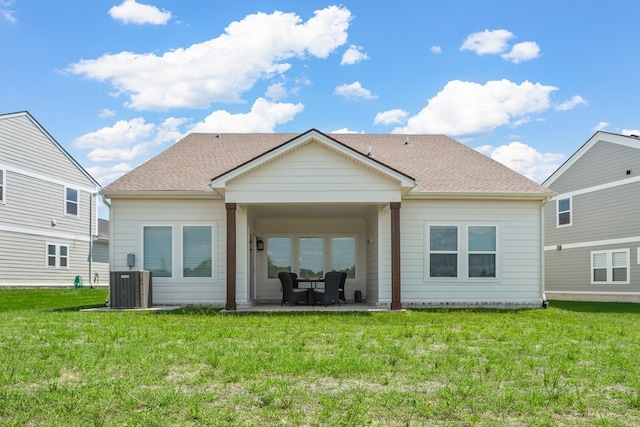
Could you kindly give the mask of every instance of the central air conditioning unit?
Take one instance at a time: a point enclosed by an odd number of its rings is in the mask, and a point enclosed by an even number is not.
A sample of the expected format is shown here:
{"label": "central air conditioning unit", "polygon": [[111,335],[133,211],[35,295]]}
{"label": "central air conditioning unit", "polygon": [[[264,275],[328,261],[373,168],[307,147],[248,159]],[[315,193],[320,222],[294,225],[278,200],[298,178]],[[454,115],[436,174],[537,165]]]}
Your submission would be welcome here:
{"label": "central air conditioning unit", "polygon": [[150,271],[143,270],[141,271],[110,271],[110,285],[109,289],[110,293],[110,307],[119,309],[128,308],[148,308],[152,306],[152,275]]}

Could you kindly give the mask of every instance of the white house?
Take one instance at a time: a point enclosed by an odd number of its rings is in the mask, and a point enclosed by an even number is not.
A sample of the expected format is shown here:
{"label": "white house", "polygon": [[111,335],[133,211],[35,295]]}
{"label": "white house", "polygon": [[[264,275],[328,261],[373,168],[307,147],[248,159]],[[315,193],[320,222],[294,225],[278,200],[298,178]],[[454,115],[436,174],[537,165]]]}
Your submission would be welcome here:
{"label": "white house", "polygon": [[150,270],[153,274],[153,301],[159,304],[200,304],[223,305],[228,309],[260,303],[280,302],[281,294],[277,271],[292,271],[301,276],[320,276],[331,270],[347,271],[346,297],[349,302],[359,290],[367,303],[399,309],[405,306],[541,306],[544,300],[542,207],[554,193],[483,155],[443,135],[396,135],[326,134],[313,129],[301,134],[192,134],[100,191],[110,206],[110,270]]}
{"label": "white house", "polygon": [[99,237],[96,198],[100,186],[27,111],[0,115],[0,286],[73,286],[78,275],[86,285],[99,282],[108,283],[108,236]]}

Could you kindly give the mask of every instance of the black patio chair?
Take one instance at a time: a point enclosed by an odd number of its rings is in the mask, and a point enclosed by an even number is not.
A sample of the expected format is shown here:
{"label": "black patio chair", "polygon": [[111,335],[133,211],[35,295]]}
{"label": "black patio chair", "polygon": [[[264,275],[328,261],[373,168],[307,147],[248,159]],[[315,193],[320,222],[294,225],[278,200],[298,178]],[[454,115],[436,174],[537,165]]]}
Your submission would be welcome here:
{"label": "black patio chair", "polygon": [[281,306],[287,301],[291,306],[295,304],[296,305],[301,301],[308,302],[308,289],[302,288],[293,288],[293,276],[288,272],[280,272],[278,275],[282,285],[282,299]]}
{"label": "black patio chair", "polygon": [[344,301],[346,305],[345,289],[345,286],[347,277],[347,273],[345,272],[341,272],[341,278],[339,288],[339,299]]}
{"label": "black patio chair", "polygon": [[327,306],[328,304],[337,302],[340,306],[339,289],[341,278],[341,272],[326,272],[324,279],[324,288],[313,288],[313,302],[320,302]]}

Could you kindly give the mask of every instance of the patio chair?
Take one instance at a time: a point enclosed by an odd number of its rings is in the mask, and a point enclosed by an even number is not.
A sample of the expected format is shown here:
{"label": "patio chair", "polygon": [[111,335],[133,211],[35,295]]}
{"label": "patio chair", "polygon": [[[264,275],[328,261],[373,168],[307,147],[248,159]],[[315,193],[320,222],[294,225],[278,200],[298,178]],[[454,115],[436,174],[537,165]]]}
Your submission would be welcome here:
{"label": "patio chair", "polygon": [[345,286],[347,277],[347,273],[345,272],[341,272],[341,278],[339,288],[339,299],[344,301],[346,305],[345,289]]}
{"label": "patio chair", "polygon": [[297,274],[292,272],[293,273],[290,273],[292,278],[293,288],[298,288],[299,286],[298,281],[297,283],[297,278],[298,278]]}
{"label": "patio chair", "polygon": [[339,289],[341,278],[341,272],[327,272],[324,279],[324,288],[313,288],[313,302],[322,302],[326,306],[331,303],[337,302],[340,306]]}
{"label": "patio chair", "polygon": [[278,275],[282,285],[282,299],[281,306],[287,301],[291,306],[296,305],[301,301],[308,302],[308,289],[302,288],[293,288],[293,278],[290,272],[280,272]]}

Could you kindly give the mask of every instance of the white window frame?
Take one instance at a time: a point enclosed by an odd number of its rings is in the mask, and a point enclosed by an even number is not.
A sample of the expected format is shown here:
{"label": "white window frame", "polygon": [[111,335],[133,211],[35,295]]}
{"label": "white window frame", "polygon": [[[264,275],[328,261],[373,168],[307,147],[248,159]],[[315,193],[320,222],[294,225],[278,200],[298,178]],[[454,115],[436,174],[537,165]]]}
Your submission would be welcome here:
{"label": "white window frame", "polygon": [[5,169],[0,169],[0,204],[5,204],[6,202],[6,173]]}
{"label": "white window frame", "polygon": [[[425,276],[430,280],[458,280],[461,276],[462,252],[460,234],[463,227],[459,224],[441,223],[431,223],[427,224],[426,245],[427,260],[426,265]],[[431,227],[456,227],[457,251],[449,251],[431,250]],[[431,254],[456,254],[457,259],[456,268],[456,276],[451,277],[449,276],[431,276],[431,271],[430,267],[431,263]]]}
{"label": "white window frame", "polygon": [[[561,197],[557,198],[556,203],[556,224],[557,228],[568,227],[573,225],[573,200],[572,195],[568,197]],[[569,222],[566,224],[560,224],[560,214],[569,212]],[[560,202],[565,200],[569,200],[569,210],[560,211]]]}
{"label": "white window frame", "polygon": [[[591,284],[597,285],[602,284],[616,285],[617,284],[630,284],[630,248],[624,248],[622,249],[617,249],[594,251],[590,252],[590,277]],[[613,281],[613,253],[625,253],[626,265],[626,281]],[[594,276],[594,254],[606,254],[606,281],[595,281]]]}
{"label": "white window frame", "polygon": [[[458,223],[444,222],[424,222],[425,231],[424,256],[424,282],[447,281],[453,281],[467,283],[479,282],[483,283],[490,282],[499,282],[501,274],[500,265],[500,228],[498,223],[471,222],[463,221]],[[457,227],[458,250],[457,251],[457,277],[445,277],[431,276],[430,261],[432,253],[454,253],[451,251],[431,251],[430,246],[430,234],[432,226],[440,226]],[[495,229],[495,251],[469,251],[469,227],[491,227]],[[470,277],[469,258],[470,254],[495,254],[495,276],[485,277]]]}
{"label": "white window frame", "polygon": [[[178,277],[182,277],[181,273],[177,276],[176,271],[176,255],[175,251],[176,245],[175,232],[175,228],[173,224],[158,223],[156,224],[152,223],[150,224],[143,224],[141,229],[140,238],[141,256],[141,260],[140,264],[144,269],[145,263],[145,246],[144,241],[145,235],[144,230],[148,227],[150,228],[167,227],[171,229],[171,267],[171,276],[153,276],[153,281],[173,280]],[[182,240],[180,238],[180,243]]]}
{"label": "white window frame", "polygon": [[[65,186],[64,191],[64,212],[65,216],[76,217],[76,218],[80,216],[80,190],[73,187],[69,187]],[[77,200],[76,201],[72,201],[67,198],[67,194],[68,190],[72,190],[76,192],[76,196]],[[69,203],[76,203],[76,214],[69,213],[67,208]]]}
{"label": "white window frame", "polygon": [[[211,282],[216,276],[216,260],[215,255],[216,239],[215,241],[216,233],[216,228],[214,224],[208,223],[187,223],[181,224],[180,249],[180,267],[179,274],[182,279],[197,282]],[[211,276],[203,277],[184,277],[184,236],[184,229],[189,227],[209,227],[211,234]]]}
{"label": "white window frame", "polygon": [[[498,229],[497,225],[490,224],[469,224],[465,226],[466,230],[466,247],[467,251],[466,256],[466,261],[467,277],[470,279],[493,279],[497,278],[498,274]],[[495,250],[491,251],[474,251],[470,250],[469,237],[470,227],[478,227],[491,228],[495,229]],[[474,254],[483,255],[494,255],[494,276],[488,276],[484,277],[480,276],[470,276],[469,260],[469,256]]]}
{"label": "white window frame", "polygon": [[[70,249],[69,245],[46,242],[45,247],[45,267],[51,269],[63,269],[68,270],[70,267]],[[66,248],[66,256],[61,256],[61,250],[62,246]],[[54,264],[56,265],[49,265],[49,259],[52,255],[55,261]],[[55,252],[53,255],[49,254],[49,250],[50,246],[55,248]],[[66,266],[61,266],[61,259],[66,259]]]}

